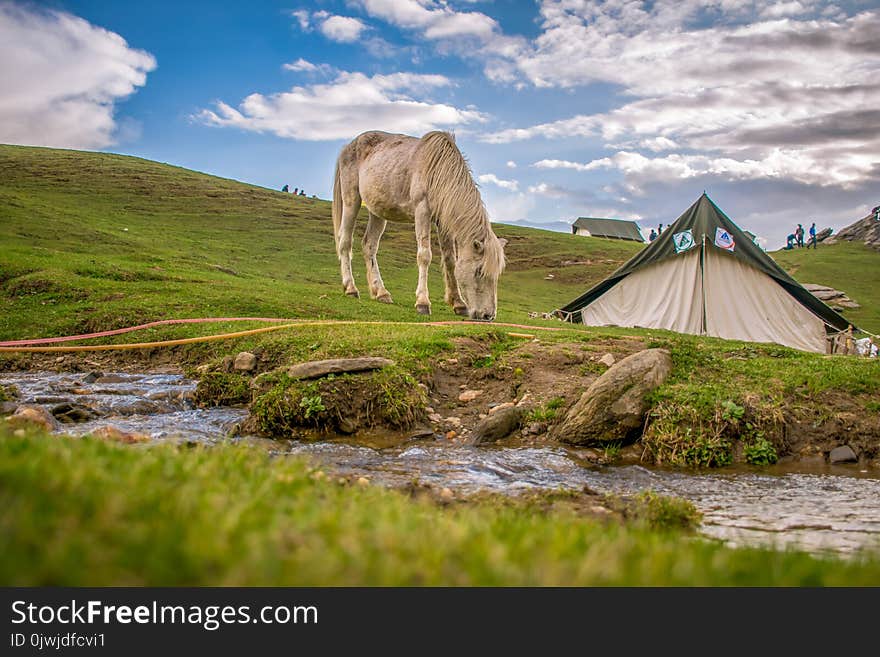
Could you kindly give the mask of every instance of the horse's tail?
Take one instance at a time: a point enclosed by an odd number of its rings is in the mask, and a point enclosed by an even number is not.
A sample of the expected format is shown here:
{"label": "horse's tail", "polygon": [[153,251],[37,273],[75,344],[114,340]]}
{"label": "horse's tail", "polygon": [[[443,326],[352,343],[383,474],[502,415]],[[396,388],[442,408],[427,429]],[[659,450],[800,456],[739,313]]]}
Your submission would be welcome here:
{"label": "horse's tail", "polygon": [[333,222],[334,240],[338,249],[339,233],[341,222],[343,205],[340,178],[340,169],[338,159],[337,161],[334,175],[333,194],[331,210]]}

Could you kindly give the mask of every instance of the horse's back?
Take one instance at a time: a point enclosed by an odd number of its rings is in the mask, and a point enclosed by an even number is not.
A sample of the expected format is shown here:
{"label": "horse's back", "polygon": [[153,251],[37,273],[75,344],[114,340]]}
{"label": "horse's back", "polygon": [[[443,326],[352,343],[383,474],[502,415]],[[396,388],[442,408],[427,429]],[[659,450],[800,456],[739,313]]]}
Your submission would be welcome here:
{"label": "horse's back", "polygon": [[[412,221],[414,209],[414,159],[420,141],[418,137],[379,131],[368,131],[359,135],[348,144],[340,155],[340,169],[347,185],[355,185],[364,204],[372,213],[391,221]],[[415,192],[417,196],[417,183]]]}

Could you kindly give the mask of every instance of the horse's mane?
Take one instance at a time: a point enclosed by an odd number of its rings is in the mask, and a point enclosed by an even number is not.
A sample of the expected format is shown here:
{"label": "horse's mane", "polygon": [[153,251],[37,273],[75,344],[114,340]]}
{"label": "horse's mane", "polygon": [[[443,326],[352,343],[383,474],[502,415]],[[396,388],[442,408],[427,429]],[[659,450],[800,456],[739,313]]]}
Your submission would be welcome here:
{"label": "horse's mane", "polygon": [[489,275],[499,275],[504,268],[505,263],[502,245],[492,231],[487,212],[468,164],[448,132],[434,131],[424,135],[418,148],[418,169],[425,179],[428,201],[438,225],[438,229],[458,242],[462,240],[480,240],[484,247],[483,271]]}

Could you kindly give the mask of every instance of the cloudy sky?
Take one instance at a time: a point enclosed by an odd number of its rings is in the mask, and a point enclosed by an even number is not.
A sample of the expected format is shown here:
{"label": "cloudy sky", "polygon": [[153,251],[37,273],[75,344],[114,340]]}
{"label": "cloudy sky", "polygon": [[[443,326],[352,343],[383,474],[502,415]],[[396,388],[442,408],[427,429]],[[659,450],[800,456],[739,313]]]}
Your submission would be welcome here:
{"label": "cloudy sky", "polygon": [[329,199],[336,154],[349,139],[370,128],[419,135],[433,129],[450,130],[470,163],[493,221],[565,226],[581,215],[634,219],[645,229],[673,220],[705,191],[736,223],[760,235],[769,251],[780,247],[797,222],[839,229],[866,215],[880,200],[880,1],[853,2],[716,0],[594,1],[582,0],[397,0],[116,2],[109,0],[0,0],[0,142],[107,151],[141,156],[277,189],[286,184]]}

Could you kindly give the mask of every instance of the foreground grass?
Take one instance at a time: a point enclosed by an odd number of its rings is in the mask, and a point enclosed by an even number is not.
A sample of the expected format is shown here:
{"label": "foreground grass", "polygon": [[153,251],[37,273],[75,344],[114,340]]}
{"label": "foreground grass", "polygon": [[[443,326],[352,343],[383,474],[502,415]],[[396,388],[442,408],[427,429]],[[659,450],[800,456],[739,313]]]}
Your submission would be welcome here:
{"label": "foreground grass", "polygon": [[379,487],[347,485],[314,476],[305,462],[284,458],[270,459],[265,453],[245,447],[179,449],[167,445],[136,449],[87,439],[75,440],[42,435],[16,436],[0,430],[0,582],[5,585],[344,585],[641,586],[880,586],[880,559],[819,559],[802,553],[726,548],[679,531],[660,531],[639,523],[628,525],[608,524],[580,516],[563,506],[549,513],[526,503],[475,502],[444,507]]}

